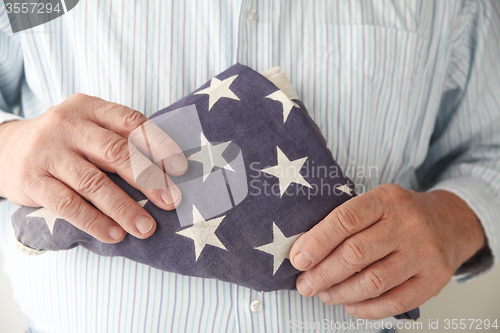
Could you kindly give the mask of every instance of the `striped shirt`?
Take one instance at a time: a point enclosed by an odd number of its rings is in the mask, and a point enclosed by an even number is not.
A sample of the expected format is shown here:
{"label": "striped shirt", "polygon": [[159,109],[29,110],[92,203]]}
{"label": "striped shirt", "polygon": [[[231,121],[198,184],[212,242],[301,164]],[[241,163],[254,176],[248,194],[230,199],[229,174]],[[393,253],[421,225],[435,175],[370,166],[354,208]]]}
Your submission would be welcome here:
{"label": "striped shirt", "polygon": [[[27,31],[12,34],[5,8],[0,0],[0,120],[14,119],[17,111],[25,118],[34,118],[78,91],[126,105],[149,115],[186,95],[234,63],[239,62],[260,71],[277,66],[282,68],[323,133],[334,156],[361,194],[379,184],[391,182],[413,190],[444,189],[455,193],[468,203],[483,225],[492,254],[468,265],[461,280],[469,280],[489,270],[497,263],[500,252],[500,99],[500,70],[498,64],[500,49],[500,7],[497,1],[391,1],[369,0],[336,1],[194,0],[176,1],[156,0],[146,1],[122,0],[82,1],[66,15]],[[5,269],[12,281],[15,299],[31,321],[30,330],[44,332],[284,332],[292,331],[379,332],[381,323],[356,327],[341,306],[327,306],[316,297],[305,298],[295,291],[259,292],[216,280],[188,277],[156,270],[123,258],[102,257],[81,248],[29,257],[13,249],[10,215],[17,207],[6,200],[0,206],[0,246],[5,256]],[[259,300],[263,310],[256,314],[250,310],[251,300]]]}

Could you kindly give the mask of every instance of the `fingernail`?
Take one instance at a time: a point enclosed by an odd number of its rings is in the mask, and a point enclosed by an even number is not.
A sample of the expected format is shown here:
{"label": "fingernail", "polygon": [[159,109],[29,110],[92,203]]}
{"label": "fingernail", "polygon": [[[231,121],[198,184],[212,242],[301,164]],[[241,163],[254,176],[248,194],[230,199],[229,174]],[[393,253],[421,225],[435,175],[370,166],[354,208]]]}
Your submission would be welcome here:
{"label": "fingernail", "polygon": [[108,229],[108,233],[111,238],[115,240],[117,240],[121,238],[123,234],[123,230],[121,227],[115,226],[113,226]]}
{"label": "fingernail", "polygon": [[349,305],[344,305],[344,309],[348,314],[352,315],[356,315],[357,313],[355,307],[351,304],[347,304]]}
{"label": "fingernail", "polygon": [[169,205],[177,202],[180,196],[180,194],[179,190],[173,187],[170,187],[161,191],[161,197],[165,204]]}
{"label": "fingernail", "polygon": [[325,303],[331,303],[331,299],[327,291],[325,290],[318,293],[319,298]]}
{"label": "fingernail", "polygon": [[185,157],[181,154],[176,154],[171,158],[170,163],[171,169],[174,171],[182,171],[188,168],[188,163]]}
{"label": "fingernail", "polygon": [[136,226],[137,230],[142,234],[145,234],[149,232],[153,227],[154,223],[151,219],[145,216],[140,216],[136,221]]}
{"label": "fingernail", "polygon": [[303,271],[307,269],[310,264],[312,263],[312,259],[311,258],[307,252],[301,252],[294,256],[294,266],[298,269]]}
{"label": "fingernail", "polygon": [[308,280],[304,278],[299,278],[296,284],[296,286],[298,290],[302,295],[306,296],[310,296],[313,292],[313,288]]}

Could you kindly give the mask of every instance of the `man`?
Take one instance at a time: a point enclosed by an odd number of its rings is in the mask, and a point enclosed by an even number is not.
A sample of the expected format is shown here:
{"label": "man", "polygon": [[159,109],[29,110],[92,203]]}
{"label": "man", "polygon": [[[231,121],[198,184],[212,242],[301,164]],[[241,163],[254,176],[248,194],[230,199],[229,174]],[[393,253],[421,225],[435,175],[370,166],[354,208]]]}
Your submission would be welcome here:
{"label": "man", "polygon": [[[349,315],[377,320],[399,314],[420,305],[439,292],[457,270],[469,279],[491,268],[497,262],[500,173],[499,143],[500,107],[495,94],[499,88],[500,74],[495,62],[499,49],[499,4],[485,1],[411,2],[350,1],[346,2],[233,2],[210,4],[204,1],[180,2],[80,2],[72,11],[55,20],[21,34],[10,34],[5,7],[0,12],[2,55],[0,74],[2,121],[16,119],[7,113],[21,102],[24,120],[10,121],[0,126],[0,195],[11,200],[2,205],[2,245],[6,258],[6,268],[23,311],[31,317],[33,331],[142,331],[148,329],[175,331],[286,331],[313,323],[349,322]],[[103,242],[119,242],[127,233],[143,239],[154,233],[155,225],[146,211],[109,182],[99,170],[116,172],[133,185],[125,137],[147,119],[134,109],[148,115],[189,93],[236,61],[260,71],[280,64],[323,133],[336,159],[353,180],[362,195],[342,205],[295,243],[289,256],[293,266],[304,271],[297,280],[298,292],[261,293],[226,283],[165,273],[119,258],[103,258],[79,248],[28,259],[13,249],[9,217],[17,205],[44,206]],[[182,198],[173,184],[168,194],[155,190],[141,190],[157,206],[171,210]],[[165,137],[154,144],[165,144],[172,152],[166,160],[171,175],[185,172],[186,162],[176,145]]]}

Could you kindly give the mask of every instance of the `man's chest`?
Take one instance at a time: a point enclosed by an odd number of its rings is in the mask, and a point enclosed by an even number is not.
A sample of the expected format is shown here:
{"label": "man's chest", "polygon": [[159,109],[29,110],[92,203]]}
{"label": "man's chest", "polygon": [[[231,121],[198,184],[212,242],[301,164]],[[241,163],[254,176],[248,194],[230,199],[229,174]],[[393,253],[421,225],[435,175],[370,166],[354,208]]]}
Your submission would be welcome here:
{"label": "man's chest", "polygon": [[292,3],[249,1],[223,3],[152,1],[146,3],[106,1],[97,6],[83,2],[63,17],[38,28],[38,33],[23,36],[28,82],[35,94],[49,106],[58,103],[74,93],[81,92],[126,105],[149,115],[188,94],[212,77],[238,62],[260,71],[280,65],[325,137],[334,155],[350,176],[371,187],[377,183],[396,181],[402,170],[416,168],[423,158],[433,126],[443,75],[435,70],[436,65],[446,65],[446,50],[435,49],[427,33],[436,18],[424,15],[429,9],[426,4],[401,5],[382,2],[359,3],[355,1],[342,3],[297,1]]}

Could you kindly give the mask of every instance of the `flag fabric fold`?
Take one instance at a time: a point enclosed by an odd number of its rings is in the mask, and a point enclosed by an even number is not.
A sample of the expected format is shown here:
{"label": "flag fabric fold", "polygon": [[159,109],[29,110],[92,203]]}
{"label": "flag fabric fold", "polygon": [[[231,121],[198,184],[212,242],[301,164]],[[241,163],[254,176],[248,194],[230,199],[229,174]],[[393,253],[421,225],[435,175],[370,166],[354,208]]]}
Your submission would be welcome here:
{"label": "flag fabric fold", "polygon": [[[158,269],[195,277],[214,278],[262,291],[295,289],[295,279],[300,272],[291,265],[288,255],[293,242],[302,234],[319,222],[336,207],[355,196],[353,183],[345,176],[329,150],[323,137],[283,73],[273,70],[260,74],[245,66],[236,64],[211,80],[194,92],[150,117],[152,121],[173,138],[185,154],[189,162],[188,171],[181,177],[172,177],[184,196],[177,210],[170,211],[159,209],[141,193],[115,174],[107,173],[110,179],[147,210],[158,223],[154,235],[142,240],[129,235],[119,244],[104,244],[44,208],[21,207],[11,216],[18,248],[28,254],[41,254],[45,251],[67,250],[80,245],[103,256],[122,256]],[[418,319],[418,308],[395,318]]]}

